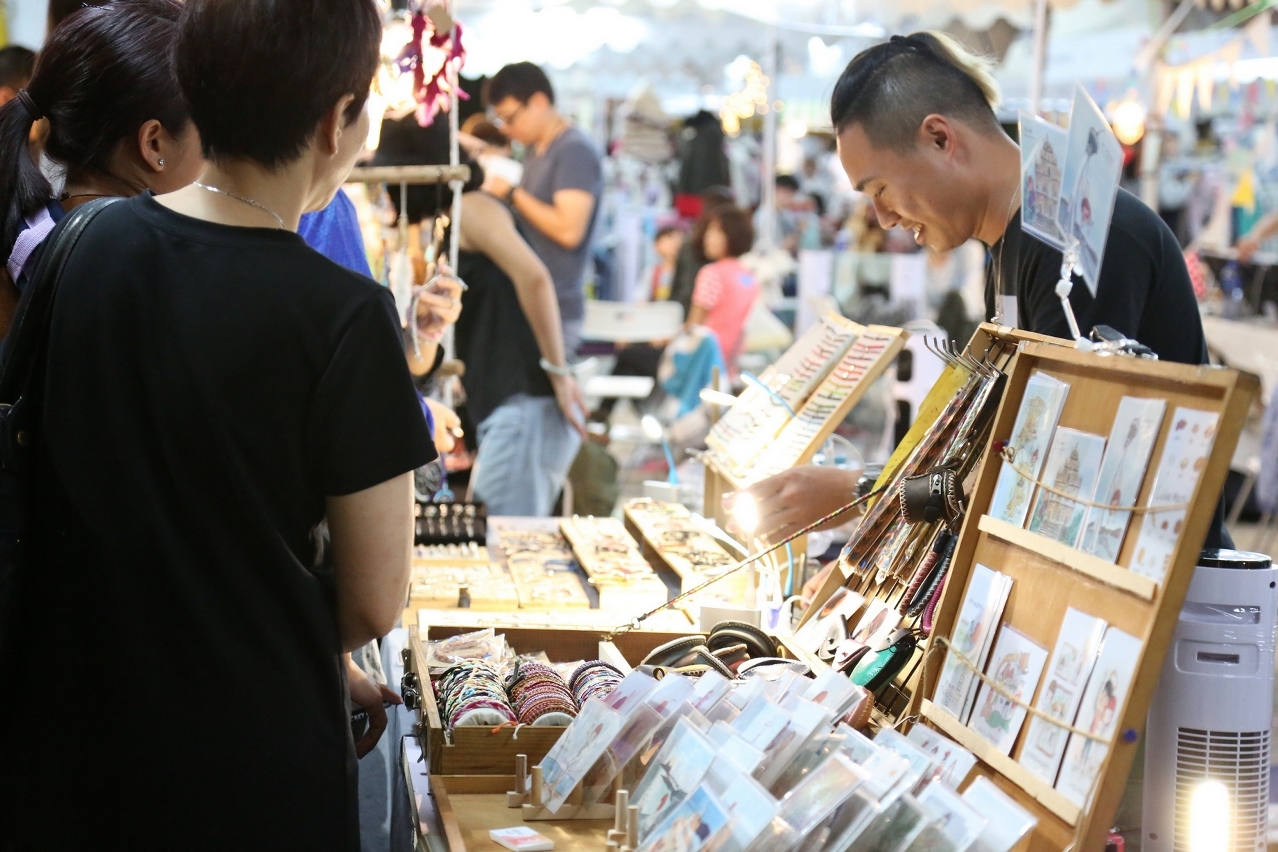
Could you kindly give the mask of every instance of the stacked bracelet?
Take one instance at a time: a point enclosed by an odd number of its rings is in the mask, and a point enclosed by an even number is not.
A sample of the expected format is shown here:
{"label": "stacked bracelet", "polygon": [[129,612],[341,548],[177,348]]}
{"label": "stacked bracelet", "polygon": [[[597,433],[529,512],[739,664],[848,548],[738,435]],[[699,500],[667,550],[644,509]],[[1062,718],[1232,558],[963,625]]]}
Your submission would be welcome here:
{"label": "stacked bracelet", "polygon": [[562,677],[551,667],[537,662],[521,662],[507,682],[506,689],[519,723],[537,726],[565,726],[571,724],[577,713],[577,704]]}
{"label": "stacked bracelet", "polygon": [[436,682],[436,690],[443,716],[449,730],[459,726],[497,726],[518,720],[510,705],[497,668],[491,664],[483,661],[467,661],[447,669]]}
{"label": "stacked bracelet", "polygon": [[570,677],[569,686],[579,706],[583,706],[591,698],[604,698],[617,688],[623,677],[621,672],[611,664],[598,660],[583,663]]}

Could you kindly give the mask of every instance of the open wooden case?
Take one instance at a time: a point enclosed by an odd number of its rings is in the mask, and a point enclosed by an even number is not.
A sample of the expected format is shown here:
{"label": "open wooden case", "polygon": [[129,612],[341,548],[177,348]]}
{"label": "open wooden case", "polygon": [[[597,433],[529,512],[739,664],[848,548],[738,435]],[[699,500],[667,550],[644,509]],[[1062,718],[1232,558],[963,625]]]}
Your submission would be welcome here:
{"label": "open wooden case", "polygon": [[[1020,340],[1006,369],[1006,385],[987,449],[977,475],[933,625],[910,686],[909,718],[943,733],[978,756],[977,769],[1039,817],[1028,848],[1035,850],[1101,850],[1118,806],[1184,598],[1215,511],[1242,425],[1259,388],[1256,378],[1228,370],[1082,353],[1069,346],[1029,338]],[[1116,564],[987,515],[1004,459],[994,450],[1010,439],[1028,380],[1038,370],[1070,385],[1057,425],[1108,437],[1123,396],[1165,400],[1167,405],[1135,506],[1150,506],[1157,472],[1180,407],[1218,414],[1216,432],[1161,583],[1129,569],[1140,534],[1142,514],[1133,514]],[[1117,722],[1089,800],[1082,808],[1017,762],[1031,725],[1024,723],[1009,756],[932,701],[946,656],[945,641],[954,638],[958,616],[976,564],[988,566],[1014,580],[1000,620],[1049,650],[1054,646],[1069,606],[1105,621],[1139,640],[1140,652],[1128,690],[1115,709]],[[978,355],[983,342],[1001,335],[987,325],[970,346]],[[1044,677],[1026,704],[1032,707],[1048,677]]]}

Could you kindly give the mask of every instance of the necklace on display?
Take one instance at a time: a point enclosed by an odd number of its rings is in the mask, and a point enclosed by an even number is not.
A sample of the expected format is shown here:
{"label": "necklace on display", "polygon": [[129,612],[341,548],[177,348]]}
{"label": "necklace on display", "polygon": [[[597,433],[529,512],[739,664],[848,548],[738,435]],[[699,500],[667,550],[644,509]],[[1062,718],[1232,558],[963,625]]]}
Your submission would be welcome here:
{"label": "necklace on display", "polygon": [[193,185],[206,191],[226,196],[263,211],[273,217],[278,223],[280,228],[287,230],[283,219],[276,213],[264,205],[252,199],[234,194],[214,186],[204,184],[199,181],[195,181]]}

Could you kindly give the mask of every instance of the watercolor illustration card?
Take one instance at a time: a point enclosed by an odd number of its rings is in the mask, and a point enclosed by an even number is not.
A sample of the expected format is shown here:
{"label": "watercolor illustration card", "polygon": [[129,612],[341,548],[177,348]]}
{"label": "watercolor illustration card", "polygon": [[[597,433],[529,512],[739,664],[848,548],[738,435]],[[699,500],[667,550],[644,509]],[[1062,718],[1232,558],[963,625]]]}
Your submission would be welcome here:
{"label": "watercolor illustration card", "polygon": [[[1112,506],[1133,506],[1139,494],[1166,409],[1165,400],[1124,397],[1120,403],[1107,445],[1093,501]],[[1117,562],[1132,512],[1093,507],[1089,510],[1080,549],[1112,562]]]}
{"label": "watercolor illustration card", "polygon": [[987,819],[945,785],[933,782],[925,787],[918,795],[917,800],[934,817],[932,822],[909,848],[918,852],[925,850],[950,850],[957,852],[966,851],[987,826]]}
{"label": "watercolor illustration card", "polygon": [[[1066,725],[1072,725],[1077,713],[1083,690],[1091,674],[1107,626],[1106,622],[1071,607],[1066,611],[1035,707]],[[1027,736],[1018,761],[1041,779],[1054,784],[1069,732],[1044,719],[1036,717],[1030,720]]]}
{"label": "watercolor illustration card", "polygon": [[1068,150],[1064,167],[1057,220],[1068,243],[1077,245],[1077,272],[1081,274],[1093,296],[1097,291],[1100,271],[1123,164],[1123,151],[1105,116],[1081,84],[1075,84],[1070,118]]}
{"label": "watercolor illustration card", "polygon": [[638,852],[699,852],[719,838],[720,832],[726,831],[728,826],[728,813],[716,797],[707,788],[699,787],[678,806],[640,843]]}
{"label": "watercolor illustration card", "polygon": [[969,726],[1005,754],[1010,754],[1027,714],[1026,707],[1033,697],[1047,659],[1047,650],[1013,627],[1005,624],[1000,631],[985,674],[1013,698],[996,691],[989,683],[981,683]]}
{"label": "watercolor illustration card", "polygon": [[681,720],[633,792],[631,803],[639,808],[639,833],[641,839],[697,788],[715,760],[717,747],[685,720]]}
{"label": "watercolor illustration card", "polygon": [[1161,583],[1170,567],[1171,559],[1187,513],[1186,508],[1191,500],[1210,453],[1218,422],[1218,413],[1178,407],[1173,413],[1171,430],[1163,450],[1147,506],[1182,507],[1144,514],[1130,569]]}
{"label": "watercolor illustration card", "polygon": [[1086,807],[1091,797],[1093,786],[1108,750],[1107,743],[1114,735],[1141,651],[1140,640],[1112,626],[1107,629],[1097,661],[1083,694],[1075,727],[1092,734],[1093,739],[1071,733],[1055,788],[1080,807]]}
{"label": "watercolor illustration card", "polygon": [[915,724],[906,737],[937,763],[934,779],[955,790],[961,785],[976,762],[975,755],[960,745],[922,724]]}
{"label": "watercolor illustration card", "polygon": [[969,852],[1010,852],[1037,824],[1038,820],[986,777],[981,776],[975,779],[960,798],[988,821],[986,827],[969,848]]}
{"label": "watercolor illustration card", "polygon": [[587,701],[571,724],[541,762],[546,807],[553,813],[557,812],[573,789],[582,781],[621,730],[625,719],[600,701]]}
{"label": "watercolor illustration card", "polygon": [[1040,371],[1035,371],[1028,380],[1008,444],[1014,449],[1014,466],[1006,460],[1002,461],[999,475],[989,509],[989,515],[1018,527],[1024,527],[1034,489],[1034,482],[1019,473],[1014,467],[1020,468],[1037,480],[1045,462],[1054,432],[1070,386]]}
{"label": "watercolor illustration card", "polygon": [[961,722],[965,722],[972,706],[977,679],[975,671],[984,669],[992,641],[992,635],[1000,621],[1012,584],[1011,578],[978,563],[972,573],[935,691],[933,701]]}
{"label": "watercolor illustration card", "polygon": [[1021,109],[1018,116],[1019,120],[1021,163],[1021,218],[1023,230],[1058,249],[1064,249],[1063,235],[1057,220],[1069,134],[1067,130]]}
{"label": "watercolor illustration card", "polygon": [[840,753],[836,753],[805,777],[801,783],[783,797],[778,810],[778,817],[800,837],[805,835],[830,814],[844,800],[853,794],[866,778],[866,772]]}
{"label": "watercolor illustration card", "polygon": [[728,815],[730,833],[716,852],[744,852],[767,828],[777,814],[778,801],[755,780],[747,775],[737,774],[723,790],[715,790],[720,802]]}
{"label": "watercolor illustration card", "polygon": [[1031,531],[1073,547],[1077,545],[1082,536],[1084,520],[1088,510],[1087,505],[1071,498],[1091,501],[1097,484],[1106,441],[1104,437],[1064,427],[1057,427],[1041,480],[1052,489],[1039,487],[1028,526]]}

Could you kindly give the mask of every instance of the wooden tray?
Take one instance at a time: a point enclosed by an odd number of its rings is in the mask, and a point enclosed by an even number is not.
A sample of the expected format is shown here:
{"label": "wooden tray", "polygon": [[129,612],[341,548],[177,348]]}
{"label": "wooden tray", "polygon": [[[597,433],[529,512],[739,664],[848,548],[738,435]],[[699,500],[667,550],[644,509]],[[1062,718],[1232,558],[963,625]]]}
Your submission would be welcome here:
{"label": "wooden tray", "polygon": [[[430,784],[440,824],[450,852],[477,852],[501,848],[488,836],[491,830],[525,825],[520,810],[506,807],[506,792],[515,789],[514,775],[431,775]],[[613,820],[540,820],[529,825],[554,842],[556,852],[603,852],[607,832],[614,824]]]}
{"label": "wooden tray", "polygon": [[[410,626],[406,671],[415,672],[422,686],[422,705],[418,712],[419,735],[423,737],[431,775],[490,775],[513,771],[515,755],[527,754],[529,766],[537,765],[566,728],[562,727],[521,727],[517,734],[513,727],[497,729],[467,727],[457,728],[446,738],[426,665],[426,630]],[[556,662],[602,659],[627,672],[654,648],[687,633],[635,632],[621,634],[612,642],[601,641],[600,631],[523,628],[500,629],[517,654],[544,651]],[[430,627],[429,639],[440,639],[475,631],[477,626]]]}
{"label": "wooden tray", "polygon": [[1108,436],[1119,401],[1124,395],[1168,400],[1166,415],[1136,504],[1147,505],[1177,405],[1220,413],[1217,432],[1173,554],[1170,570],[1160,586],[1128,570],[1139,534],[1140,516],[1134,515],[1117,566],[984,515],[992,499],[1002,460],[988,449],[981,465],[935,621],[933,636],[952,636],[973,567],[978,562],[1012,577],[1014,582],[1002,619],[1050,650],[1054,646],[1065,610],[1070,604],[1140,639],[1143,649],[1090,805],[1081,809],[1016,763],[1030,726],[1025,723],[1010,758],[1002,754],[931,702],[945,653],[927,654],[921,687],[914,693],[909,711],[978,755],[978,769],[1040,818],[1030,845],[1035,850],[1102,849],[1123,792],[1165,656],[1244,421],[1259,388],[1255,377],[1223,369],[1085,354],[1065,346],[1023,342],[1009,368],[1006,391],[993,428],[993,440],[1009,439],[1029,375],[1039,370],[1071,384],[1058,425]]}

